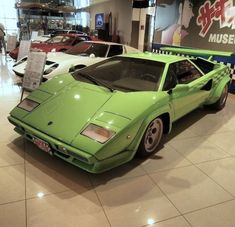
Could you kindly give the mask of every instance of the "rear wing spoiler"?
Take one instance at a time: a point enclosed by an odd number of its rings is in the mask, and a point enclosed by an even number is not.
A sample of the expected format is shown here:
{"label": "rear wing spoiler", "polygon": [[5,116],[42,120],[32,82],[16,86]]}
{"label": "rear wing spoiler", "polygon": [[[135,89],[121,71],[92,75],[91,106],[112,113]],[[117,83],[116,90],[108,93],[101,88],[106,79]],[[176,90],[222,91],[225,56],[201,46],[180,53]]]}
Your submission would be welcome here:
{"label": "rear wing spoiler", "polygon": [[214,56],[227,57],[229,57],[233,55],[233,52],[218,51],[208,50],[198,49],[182,48],[164,47],[160,48],[161,51],[165,51],[170,52],[174,54],[176,53],[189,55],[204,56],[208,57],[209,60],[212,60]]}

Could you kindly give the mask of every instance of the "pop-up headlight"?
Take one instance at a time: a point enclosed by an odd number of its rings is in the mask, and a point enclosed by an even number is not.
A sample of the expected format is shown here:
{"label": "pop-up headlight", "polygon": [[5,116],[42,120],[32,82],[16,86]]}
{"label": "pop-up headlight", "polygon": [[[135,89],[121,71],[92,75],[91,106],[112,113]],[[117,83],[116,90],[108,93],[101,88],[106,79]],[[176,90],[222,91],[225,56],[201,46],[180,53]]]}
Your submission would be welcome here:
{"label": "pop-up headlight", "polygon": [[106,142],[112,137],[115,135],[115,132],[100,126],[94,124],[90,124],[84,129],[81,134],[86,136],[97,141],[101,143],[105,143]]}
{"label": "pop-up headlight", "polygon": [[30,112],[36,108],[39,104],[39,103],[34,101],[27,98],[25,99],[19,104],[18,103],[18,107],[23,109],[29,112]]}

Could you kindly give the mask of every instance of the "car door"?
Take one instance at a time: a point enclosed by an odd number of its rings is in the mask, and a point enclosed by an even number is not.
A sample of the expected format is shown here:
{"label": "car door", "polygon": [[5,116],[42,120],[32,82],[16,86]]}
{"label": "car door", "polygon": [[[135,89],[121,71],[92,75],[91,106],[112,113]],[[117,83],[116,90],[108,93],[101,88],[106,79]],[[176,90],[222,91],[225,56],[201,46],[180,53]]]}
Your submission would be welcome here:
{"label": "car door", "polygon": [[204,75],[188,60],[181,60],[183,61],[176,62],[169,65],[168,72],[165,81],[163,89],[169,91],[169,98],[170,104],[174,111],[174,120],[175,120],[181,117],[199,106],[204,102],[208,95],[209,91],[203,88],[206,82],[199,79]]}

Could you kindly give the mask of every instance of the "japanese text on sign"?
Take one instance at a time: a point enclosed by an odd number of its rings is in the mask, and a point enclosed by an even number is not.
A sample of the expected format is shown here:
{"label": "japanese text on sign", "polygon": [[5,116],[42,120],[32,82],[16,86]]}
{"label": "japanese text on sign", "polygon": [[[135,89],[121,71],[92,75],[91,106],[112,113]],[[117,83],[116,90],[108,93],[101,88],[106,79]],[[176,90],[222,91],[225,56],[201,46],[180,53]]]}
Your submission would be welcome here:
{"label": "japanese text on sign", "polygon": [[197,26],[198,24],[201,28],[199,35],[203,37],[207,34],[212,25],[214,21],[219,21],[220,25],[220,28],[226,27],[230,27],[235,30],[235,7],[233,7],[233,1],[231,0],[216,0],[212,5],[211,1],[207,0],[199,9],[197,20]]}

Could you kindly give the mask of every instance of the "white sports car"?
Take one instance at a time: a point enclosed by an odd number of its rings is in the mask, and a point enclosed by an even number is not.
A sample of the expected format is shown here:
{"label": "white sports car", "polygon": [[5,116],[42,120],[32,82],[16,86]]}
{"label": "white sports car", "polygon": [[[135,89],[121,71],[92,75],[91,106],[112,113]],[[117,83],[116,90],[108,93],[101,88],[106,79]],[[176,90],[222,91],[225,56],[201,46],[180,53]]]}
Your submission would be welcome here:
{"label": "white sports car", "polygon": [[[47,54],[47,58],[44,70],[43,79],[44,81],[50,79],[54,76],[63,73],[72,72],[76,70],[98,62],[103,60],[109,57],[126,53],[140,52],[139,50],[129,46],[121,44],[109,42],[97,41],[85,41],[80,43],[68,50],[64,52],[50,52]],[[13,70],[17,76],[23,77],[27,62],[27,56],[16,62],[13,66]]]}

